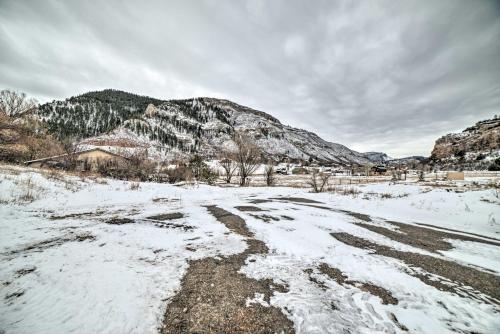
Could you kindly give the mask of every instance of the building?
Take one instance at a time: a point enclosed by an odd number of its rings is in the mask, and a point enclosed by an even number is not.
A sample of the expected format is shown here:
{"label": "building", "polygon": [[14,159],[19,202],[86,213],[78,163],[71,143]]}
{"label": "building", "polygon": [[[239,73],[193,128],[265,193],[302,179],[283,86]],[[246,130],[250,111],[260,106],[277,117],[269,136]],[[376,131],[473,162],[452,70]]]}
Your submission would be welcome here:
{"label": "building", "polygon": [[464,172],[455,172],[451,171],[446,173],[446,179],[449,180],[463,180],[465,179],[464,174]]}
{"label": "building", "polygon": [[385,175],[387,172],[387,167],[384,165],[376,165],[378,166],[373,166],[371,169],[371,173],[374,175]]}
{"label": "building", "polygon": [[69,168],[73,165],[76,170],[83,171],[97,171],[100,166],[109,166],[107,167],[122,165],[126,164],[129,159],[127,158],[100,148],[94,148],[86,150],[80,151],[74,153],[66,154],[50,157],[27,161],[25,163],[27,166],[36,167]]}

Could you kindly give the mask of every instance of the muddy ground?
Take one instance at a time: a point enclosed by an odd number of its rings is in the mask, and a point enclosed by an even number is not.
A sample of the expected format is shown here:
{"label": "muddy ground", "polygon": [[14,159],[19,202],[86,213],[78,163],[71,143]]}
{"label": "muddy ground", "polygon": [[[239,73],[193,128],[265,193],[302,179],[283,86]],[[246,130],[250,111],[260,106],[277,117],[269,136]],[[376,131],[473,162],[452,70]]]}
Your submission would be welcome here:
{"label": "muddy ground", "polygon": [[256,280],[248,277],[238,272],[250,254],[267,254],[268,248],[262,241],[255,239],[253,233],[249,231],[243,219],[236,215],[215,206],[208,206],[208,211],[233,232],[246,237],[247,248],[244,252],[218,259],[214,258],[207,258],[190,262],[189,267],[181,282],[181,288],[177,295],[170,301],[164,316],[162,333],[263,333],[294,333],[293,324],[280,309],[272,306],[264,306],[258,303],[247,304],[247,301],[253,298],[258,294],[262,294],[264,302],[269,303],[270,296],[275,292],[286,292],[287,288],[267,280]]}

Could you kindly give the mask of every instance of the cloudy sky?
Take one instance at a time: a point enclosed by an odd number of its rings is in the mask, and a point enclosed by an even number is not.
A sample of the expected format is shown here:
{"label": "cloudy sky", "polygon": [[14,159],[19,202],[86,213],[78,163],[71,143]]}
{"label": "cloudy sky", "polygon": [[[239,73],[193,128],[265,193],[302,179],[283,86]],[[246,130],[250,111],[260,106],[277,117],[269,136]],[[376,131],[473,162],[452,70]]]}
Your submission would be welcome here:
{"label": "cloudy sky", "polygon": [[395,157],[418,154],[429,155],[435,139],[448,132],[461,130],[477,121],[500,113],[500,1],[477,0],[357,1],[224,0],[202,1],[47,1],[0,0],[0,87],[24,91],[42,102],[64,98],[91,90],[113,88],[166,99],[200,96],[222,97],[272,114],[286,124],[311,130],[328,140],[341,143],[360,151],[383,151]]}

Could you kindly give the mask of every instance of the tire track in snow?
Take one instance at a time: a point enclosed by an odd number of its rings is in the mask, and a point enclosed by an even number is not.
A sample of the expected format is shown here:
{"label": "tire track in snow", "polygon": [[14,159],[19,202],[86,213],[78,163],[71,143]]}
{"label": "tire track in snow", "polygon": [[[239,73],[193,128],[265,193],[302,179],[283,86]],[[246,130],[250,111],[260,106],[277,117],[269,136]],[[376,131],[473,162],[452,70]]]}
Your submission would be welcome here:
{"label": "tire track in snow", "polygon": [[258,280],[250,278],[239,272],[248,257],[253,254],[268,254],[268,248],[263,242],[254,238],[254,234],[249,230],[242,218],[216,206],[208,206],[207,210],[220,222],[233,232],[245,237],[248,247],[244,252],[221,258],[205,258],[200,260],[190,261],[188,270],[182,280],[180,291],[173,297],[166,310],[163,323],[162,333],[256,333],[295,333],[293,323],[282,313],[280,309],[269,305],[270,298],[274,291],[287,292],[286,287],[275,284],[270,280]]}

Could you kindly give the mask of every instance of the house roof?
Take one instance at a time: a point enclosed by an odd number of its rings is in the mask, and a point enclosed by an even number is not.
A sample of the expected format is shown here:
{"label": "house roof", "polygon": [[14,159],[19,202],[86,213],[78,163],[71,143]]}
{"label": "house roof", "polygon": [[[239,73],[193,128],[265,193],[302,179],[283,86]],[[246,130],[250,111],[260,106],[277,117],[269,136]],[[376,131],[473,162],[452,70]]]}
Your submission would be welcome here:
{"label": "house roof", "polygon": [[72,153],[68,154],[64,154],[55,156],[48,157],[37,159],[26,161],[23,163],[27,164],[46,161],[60,158],[72,155],[85,153],[95,151],[100,151],[114,156],[128,160],[128,158],[112,152],[96,147],[97,148],[93,148]]}

